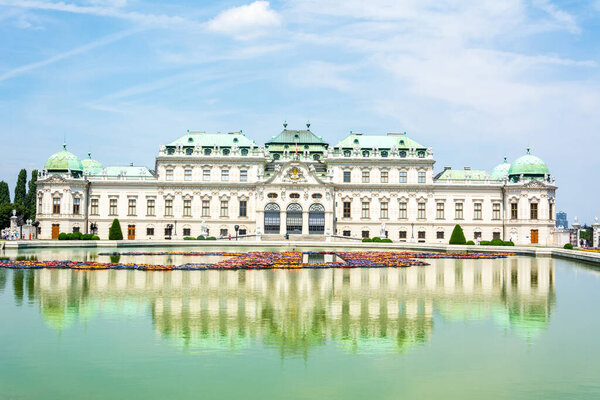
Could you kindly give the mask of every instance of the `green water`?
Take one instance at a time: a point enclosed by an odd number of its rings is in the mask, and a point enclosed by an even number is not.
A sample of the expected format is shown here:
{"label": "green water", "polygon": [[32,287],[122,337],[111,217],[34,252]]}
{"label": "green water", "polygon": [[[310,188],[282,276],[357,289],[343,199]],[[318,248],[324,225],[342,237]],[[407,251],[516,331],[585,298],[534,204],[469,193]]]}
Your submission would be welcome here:
{"label": "green water", "polygon": [[[217,399],[388,399],[411,398],[477,399],[488,398],[600,399],[600,275],[596,270],[577,263],[546,258],[516,257],[496,260],[428,260],[432,265],[405,269],[269,271],[190,271],[146,272],[140,271],[0,270],[0,399],[165,399],[172,398]],[[43,250],[35,252],[3,253],[8,257],[27,256],[42,259],[98,259],[97,251]],[[147,263],[151,258],[136,258]]]}

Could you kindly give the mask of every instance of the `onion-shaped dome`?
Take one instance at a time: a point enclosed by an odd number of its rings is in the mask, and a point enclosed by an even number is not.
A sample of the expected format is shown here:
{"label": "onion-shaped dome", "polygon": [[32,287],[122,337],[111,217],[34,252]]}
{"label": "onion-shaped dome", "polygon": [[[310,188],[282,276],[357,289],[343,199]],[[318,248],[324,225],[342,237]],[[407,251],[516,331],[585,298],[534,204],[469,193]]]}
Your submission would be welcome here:
{"label": "onion-shaped dome", "polygon": [[538,179],[549,178],[550,173],[544,161],[537,157],[530,154],[530,148],[527,149],[527,154],[514,161],[510,166],[508,174],[511,181],[518,181],[520,177]]}
{"label": "onion-shaped dome", "polygon": [[91,153],[88,153],[88,158],[81,161],[84,170],[89,170],[102,169],[103,167],[101,163],[91,158]]}
{"label": "onion-shaped dome", "polygon": [[490,176],[492,179],[501,180],[505,179],[508,177],[511,164],[507,162],[507,158],[505,156],[504,158],[504,162],[498,165],[491,171]]}
{"label": "onion-shaped dome", "polygon": [[44,169],[49,172],[65,172],[70,171],[74,173],[81,173],[83,170],[83,166],[80,160],[77,156],[72,153],[68,152],[66,148],[66,144],[63,144],[63,150],[52,155],[47,161],[45,165]]}

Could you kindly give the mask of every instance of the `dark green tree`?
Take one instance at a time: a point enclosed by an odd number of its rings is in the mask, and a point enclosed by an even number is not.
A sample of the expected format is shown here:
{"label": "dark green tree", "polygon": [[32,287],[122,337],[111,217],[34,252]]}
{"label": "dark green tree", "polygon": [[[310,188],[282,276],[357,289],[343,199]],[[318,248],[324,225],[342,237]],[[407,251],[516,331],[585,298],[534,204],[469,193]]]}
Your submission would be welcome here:
{"label": "dark green tree", "polygon": [[10,202],[10,194],[9,187],[7,183],[3,181],[0,181],[0,206],[11,203]]}
{"label": "dark green tree", "polygon": [[36,209],[37,201],[36,203],[37,183],[37,179],[38,171],[34,169],[31,174],[31,178],[28,184],[28,188],[25,204],[28,210],[27,218],[35,221],[36,213]]}
{"label": "dark green tree", "polygon": [[115,218],[109,230],[109,240],[123,240],[123,235],[120,224],[119,220]]}
{"label": "dark green tree", "polygon": [[12,215],[12,211],[13,209],[17,211],[16,216],[23,215],[25,216],[28,211],[25,206],[18,204],[14,204],[8,203],[10,204],[5,204],[0,206],[0,230],[6,228],[10,226],[10,218]]}
{"label": "dark green tree", "polygon": [[27,173],[25,169],[22,169],[19,173],[15,189],[14,196],[14,203],[16,204],[25,205],[26,197],[26,189]]}
{"label": "dark green tree", "polygon": [[459,224],[455,225],[455,226],[450,239],[449,244],[459,245],[463,245],[466,244],[466,239],[462,228]]}

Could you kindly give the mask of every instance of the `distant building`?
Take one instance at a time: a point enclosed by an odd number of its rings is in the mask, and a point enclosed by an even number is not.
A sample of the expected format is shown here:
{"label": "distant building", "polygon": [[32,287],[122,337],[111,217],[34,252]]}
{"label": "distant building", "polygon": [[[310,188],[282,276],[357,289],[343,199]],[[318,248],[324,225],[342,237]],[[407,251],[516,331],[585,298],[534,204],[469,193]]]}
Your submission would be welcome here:
{"label": "distant building", "polygon": [[568,224],[567,213],[565,212],[557,212],[556,217],[556,226],[559,227],[568,228]]}

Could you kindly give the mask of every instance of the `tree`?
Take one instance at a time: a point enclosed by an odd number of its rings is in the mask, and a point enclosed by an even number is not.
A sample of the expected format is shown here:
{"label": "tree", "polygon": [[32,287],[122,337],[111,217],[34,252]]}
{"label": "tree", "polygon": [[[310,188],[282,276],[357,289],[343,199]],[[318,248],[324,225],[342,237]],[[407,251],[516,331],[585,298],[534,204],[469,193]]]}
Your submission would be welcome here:
{"label": "tree", "polygon": [[27,173],[25,169],[21,169],[19,173],[15,189],[14,196],[14,204],[18,204],[25,205],[26,193],[26,189]]}
{"label": "tree", "polygon": [[109,240],[123,240],[123,235],[120,224],[119,220],[115,218],[109,230]]}
{"label": "tree", "polygon": [[31,178],[28,184],[28,191],[26,197],[25,205],[28,209],[28,213],[27,218],[35,221],[36,213],[36,209],[37,187],[37,179],[38,171],[34,169],[31,174]]}
{"label": "tree", "polygon": [[0,181],[0,206],[11,203],[10,202],[10,194],[9,187],[7,183],[3,181]]}
{"label": "tree", "polygon": [[455,225],[455,226],[450,239],[449,244],[463,245],[466,244],[466,239],[462,228],[459,224]]}
{"label": "tree", "polygon": [[23,205],[17,204],[13,204],[9,203],[0,206],[0,230],[6,228],[10,227],[10,218],[12,215],[12,210],[17,210],[17,216],[22,215],[26,215],[28,210]]}

